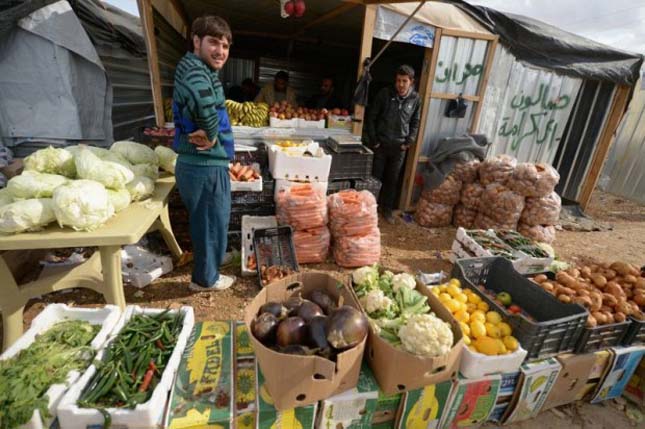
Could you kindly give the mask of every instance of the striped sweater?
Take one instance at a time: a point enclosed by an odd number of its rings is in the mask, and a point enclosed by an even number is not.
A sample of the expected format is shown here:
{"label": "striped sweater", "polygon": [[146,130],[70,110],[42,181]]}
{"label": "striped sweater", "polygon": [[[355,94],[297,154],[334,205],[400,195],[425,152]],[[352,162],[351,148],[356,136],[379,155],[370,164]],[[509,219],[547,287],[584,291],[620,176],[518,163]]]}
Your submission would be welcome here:
{"label": "striped sweater", "polygon": [[[175,149],[179,155],[178,161],[196,165],[221,166],[227,166],[234,153],[234,144],[232,131],[225,105],[224,91],[217,72],[213,70],[194,54],[189,52],[181,59],[176,68],[174,83],[173,106],[174,119],[176,130]],[[216,140],[216,144],[208,150],[198,151],[195,145],[188,142],[188,134],[198,129],[204,130],[211,141]]]}

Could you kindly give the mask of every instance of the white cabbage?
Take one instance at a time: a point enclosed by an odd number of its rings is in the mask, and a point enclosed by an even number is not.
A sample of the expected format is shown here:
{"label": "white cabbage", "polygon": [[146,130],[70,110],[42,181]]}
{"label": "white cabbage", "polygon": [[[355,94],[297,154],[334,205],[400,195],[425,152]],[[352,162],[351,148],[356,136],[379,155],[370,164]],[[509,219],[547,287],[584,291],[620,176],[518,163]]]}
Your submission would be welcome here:
{"label": "white cabbage", "polygon": [[157,154],[149,147],[139,143],[128,141],[120,141],[115,143],[111,146],[110,151],[118,153],[124,157],[128,161],[132,164],[150,164],[159,165],[159,160]]}
{"label": "white cabbage", "polygon": [[162,169],[170,173],[174,174],[176,165],[177,155],[172,149],[162,146],[156,146],[154,150],[157,154],[159,158],[159,164]]}
{"label": "white cabbage", "polygon": [[148,177],[156,181],[159,177],[159,173],[158,166],[151,164],[137,164],[131,166],[131,170],[134,174],[134,176],[143,176]]}
{"label": "white cabbage", "polygon": [[2,188],[4,189],[0,189],[0,207],[4,206],[13,202],[14,202],[14,198],[10,191],[6,188]]}
{"label": "white cabbage", "polygon": [[26,231],[33,231],[41,229],[56,219],[53,208],[52,199],[29,199],[17,201],[4,206],[0,207],[0,232],[6,234],[18,233]]}
{"label": "white cabbage", "polygon": [[124,189],[126,184],[134,178],[135,176],[130,169],[116,162],[102,160],[89,150],[81,149],[77,153],[75,162],[79,178],[96,181],[111,189]]}
{"label": "white cabbage", "polygon": [[111,203],[117,213],[128,207],[132,201],[130,193],[126,189],[116,190],[108,189],[107,191]]}
{"label": "white cabbage", "polygon": [[6,187],[15,199],[50,198],[56,188],[67,183],[68,179],[60,175],[44,173],[40,173],[33,171],[25,171],[20,175],[16,176],[9,180]]}
{"label": "white cabbage", "polygon": [[64,149],[55,148],[50,146],[47,148],[39,150],[26,157],[24,161],[25,170],[29,170],[38,172],[62,175],[69,178],[74,178],[76,175],[76,169],[74,161],[74,157],[72,153]]}
{"label": "white cabbage", "polygon": [[132,201],[139,201],[145,199],[149,197],[153,194],[154,190],[154,181],[148,177],[142,176],[137,176],[125,186],[132,197]]}
{"label": "white cabbage", "polygon": [[114,213],[114,208],[111,203],[107,191],[103,185],[95,181],[87,180],[76,180],[55,190],[53,198],[54,211],[58,222],[60,226],[69,226],[76,230],[89,231],[93,230],[103,225]]}

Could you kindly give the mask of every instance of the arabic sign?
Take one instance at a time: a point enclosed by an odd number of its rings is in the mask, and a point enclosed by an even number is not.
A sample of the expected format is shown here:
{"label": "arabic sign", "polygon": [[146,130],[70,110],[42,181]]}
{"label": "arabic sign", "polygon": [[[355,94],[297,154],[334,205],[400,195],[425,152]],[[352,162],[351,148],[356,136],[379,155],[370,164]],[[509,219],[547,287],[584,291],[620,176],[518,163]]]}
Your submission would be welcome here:
{"label": "arabic sign", "polygon": [[[432,48],[434,41],[435,27],[424,24],[412,18],[394,39],[394,41],[411,44],[428,48]],[[380,6],[377,8],[377,14],[373,37],[384,40],[390,40],[397,30],[403,24],[407,17],[403,15]]]}
{"label": "arabic sign", "polygon": [[437,72],[435,81],[439,83],[452,82],[458,85],[463,85],[467,79],[481,75],[483,70],[483,65],[481,64],[474,65],[467,63],[462,67],[456,62],[448,66],[444,65],[443,61],[439,61],[437,65]]}
{"label": "arabic sign", "polygon": [[439,51],[432,90],[434,93],[457,94],[472,96],[478,95],[479,86],[484,74],[484,67],[489,41],[485,40],[473,39],[450,36],[442,36]]}

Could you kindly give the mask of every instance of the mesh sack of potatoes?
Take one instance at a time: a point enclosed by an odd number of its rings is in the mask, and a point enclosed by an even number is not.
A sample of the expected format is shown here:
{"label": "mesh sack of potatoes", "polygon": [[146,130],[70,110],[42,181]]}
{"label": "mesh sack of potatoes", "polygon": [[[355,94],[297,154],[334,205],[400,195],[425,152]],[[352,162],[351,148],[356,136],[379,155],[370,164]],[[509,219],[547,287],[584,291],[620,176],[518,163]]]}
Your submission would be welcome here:
{"label": "mesh sack of potatoes", "polygon": [[544,197],[553,192],[560,178],[559,173],[552,166],[545,164],[519,163],[514,170],[512,178],[508,181],[507,185],[516,192],[526,197]]}
{"label": "mesh sack of potatoes", "polygon": [[538,198],[527,197],[525,201],[525,207],[520,218],[520,222],[530,226],[539,225],[554,225],[558,222],[561,209],[561,197],[555,192],[553,192],[546,197]]}
{"label": "mesh sack of potatoes", "polygon": [[485,186],[492,183],[498,183],[505,184],[508,180],[512,178],[517,161],[514,157],[507,155],[499,155],[497,156],[486,160],[482,162],[479,168],[479,176],[481,184]]}
{"label": "mesh sack of potatoes", "polygon": [[463,184],[471,183],[475,182],[478,177],[478,173],[480,165],[480,160],[472,160],[474,161],[463,162],[455,165],[454,169],[451,173],[456,179],[460,180]]}
{"label": "mesh sack of potatoes", "polygon": [[459,204],[454,207],[453,220],[453,225],[457,227],[462,227],[466,229],[472,229],[473,227],[478,213],[477,210],[470,209],[462,204]]}
{"label": "mesh sack of potatoes", "polygon": [[453,206],[459,202],[460,198],[460,194],[463,183],[451,175],[448,175],[444,181],[439,186],[432,189],[427,189],[423,191],[422,198],[431,203]]}
{"label": "mesh sack of potatoes", "polygon": [[481,212],[478,212],[473,225],[474,229],[487,229],[504,230],[502,229],[511,230],[515,230],[517,227],[517,222],[506,222],[508,223],[499,222],[486,214]]}
{"label": "mesh sack of potatoes", "polygon": [[483,191],[479,210],[488,216],[498,223],[506,225],[513,225],[514,230],[520,218],[525,205],[525,198],[502,185],[498,183],[494,183],[488,185]]}
{"label": "mesh sack of potatoes", "polygon": [[536,225],[532,226],[522,223],[520,223],[517,228],[517,231],[526,237],[531,238],[538,242],[542,242],[550,244],[555,240],[556,231],[554,226],[550,225]]}
{"label": "mesh sack of potatoes", "polygon": [[419,201],[415,215],[415,219],[418,224],[425,227],[441,227],[448,226],[452,223],[453,206],[433,203],[429,202],[422,197]]}
{"label": "mesh sack of potatoes", "polygon": [[480,206],[480,202],[484,188],[481,184],[477,183],[466,183],[462,188],[460,199],[460,203],[466,207],[472,210],[478,210]]}

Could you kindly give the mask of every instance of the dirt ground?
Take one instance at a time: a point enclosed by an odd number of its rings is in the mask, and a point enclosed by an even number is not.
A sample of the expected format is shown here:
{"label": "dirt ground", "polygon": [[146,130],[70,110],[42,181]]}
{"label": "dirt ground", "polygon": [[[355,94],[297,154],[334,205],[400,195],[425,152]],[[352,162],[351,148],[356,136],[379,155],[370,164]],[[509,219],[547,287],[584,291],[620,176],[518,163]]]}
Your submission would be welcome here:
{"label": "dirt ground", "polygon": [[[593,218],[610,224],[614,230],[599,232],[580,232],[558,231],[554,247],[561,260],[573,263],[619,260],[639,265],[645,265],[645,205],[639,205],[605,193],[597,191],[587,212]],[[216,293],[194,293],[187,288],[190,278],[190,265],[178,269],[141,290],[125,285],[126,302],[153,307],[165,307],[173,303],[193,306],[197,320],[241,319],[243,308],[259,290],[256,278],[239,278],[235,286],[229,290]],[[450,272],[452,265],[448,259],[455,232],[454,228],[426,229],[400,219],[397,225],[391,225],[381,222],[382,242],[382,264],[393,269],[405,270],[409,272],[434,272],[442,270]],[[522,429],[553,428],[584,429],[633,427],[614,402],[601,405],[578,404],[566,407],[561,411],[541,413],[538,418],[508,427]],[[76,289],[52,294],[30,301],[25,310],[25,327],[49,303],[59,302],[91,307],[103,304],[103,297],[89,290]],[[351,271],[341,269],[333,263],[306,266],[303,270],[323,270],[345,280]],[[228,274],[239,274],[239,268],[231,267],[223,271]]]}

